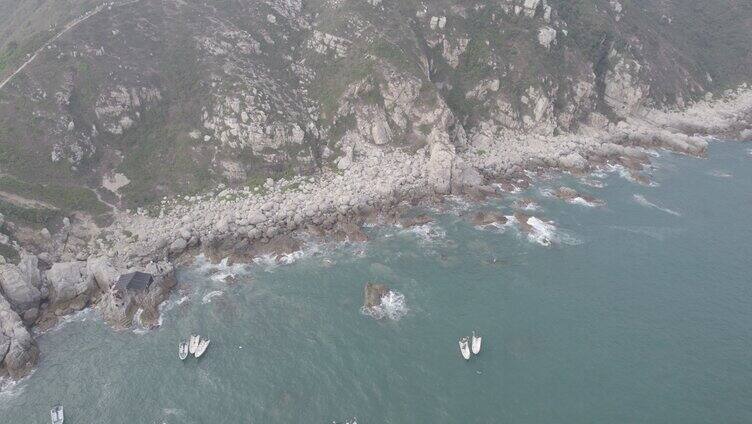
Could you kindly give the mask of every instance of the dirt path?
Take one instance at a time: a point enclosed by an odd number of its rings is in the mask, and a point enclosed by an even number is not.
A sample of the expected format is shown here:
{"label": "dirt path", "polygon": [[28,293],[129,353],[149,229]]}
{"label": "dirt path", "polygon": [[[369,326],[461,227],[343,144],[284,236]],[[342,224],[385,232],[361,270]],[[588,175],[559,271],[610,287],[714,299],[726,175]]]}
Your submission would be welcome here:
{"label": "dirt path", "polygon": [[0,83],[0,90],[2,90],[14,77],[25,69],[30,63],[34,61],[39,54],[50,45],[57,40],[63,35],[76,27],[83,22],[92,17],[109,8],[122,7],[141,1],[142,0],[130,0],[115,4],[110,5],[106,3],[99,6],[65,25],[62,31],[57,34],[45,43],[30,56],[28,60],[23,63],[20,67]]}

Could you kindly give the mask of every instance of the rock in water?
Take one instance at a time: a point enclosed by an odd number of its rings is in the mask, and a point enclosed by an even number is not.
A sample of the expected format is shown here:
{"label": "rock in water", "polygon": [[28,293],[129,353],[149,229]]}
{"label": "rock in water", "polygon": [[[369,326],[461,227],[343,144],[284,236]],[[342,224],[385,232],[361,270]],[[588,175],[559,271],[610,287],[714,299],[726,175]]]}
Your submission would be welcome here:
{"label": "rock in water", "polygon": [[389,287],[383,284],[371,283],[366,283],[364,290],[364,303],[363,308],[369,309],[377,306],[381,304],[381,300],[383,296],[389,292]]}

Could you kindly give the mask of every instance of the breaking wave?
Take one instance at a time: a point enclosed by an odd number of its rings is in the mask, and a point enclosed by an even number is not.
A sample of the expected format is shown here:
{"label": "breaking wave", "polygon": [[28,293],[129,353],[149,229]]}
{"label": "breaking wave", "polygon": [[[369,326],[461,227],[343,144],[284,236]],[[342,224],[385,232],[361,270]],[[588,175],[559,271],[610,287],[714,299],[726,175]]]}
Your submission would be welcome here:
{"label": "breaking wave", "polygon": [[407,308],[404,295],[398,292],[390,290],[383,296],[382,296],[380,304],[369,308],[365,307],[361,308],[361,313],[372,318],[379,320],[387,318],[394,321],[398,321],[408,313],[409,309]]}
{"label": "breaking wave", "polygon": [[634,194],[633,199],[639,204],[643,206],[656,209],[661,211],[678,217],[683,216],[679,212],[666,208],[660,206],[647,200],[644,196],[638,194]]}
{"label": "breaking wave", "polygon": [[415,226],[410,228],[401,230],[400,233],[410,234],[414,235],[422,241],[427,242],[433,242],[445,238],[446,234],[444,230],[433,223],[429,223],[421,225]]}
{"label": "breaking wave", "polygon": [[203,296],[202,300],[202,304],[206,304],[211,303],[212,299],[216,297],[221,296],[225,293],[224,292],[219,290],[215,290],[210,292]]}

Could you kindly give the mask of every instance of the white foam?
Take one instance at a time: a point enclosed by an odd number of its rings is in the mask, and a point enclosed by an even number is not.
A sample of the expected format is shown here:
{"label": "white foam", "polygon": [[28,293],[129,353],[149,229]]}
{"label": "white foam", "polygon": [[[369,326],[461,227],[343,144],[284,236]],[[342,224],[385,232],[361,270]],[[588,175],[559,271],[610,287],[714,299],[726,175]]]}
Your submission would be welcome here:
{"label": "white foam", "polygon": [[727,172],[719,170],[708,171],[708,175],[719,178],[732,178],[731,174]]}
{"label": "white foam", "polygon": [[224,292],[219,290],[215,290],[210,292],[203,296],[202,300],[202,304],[206,304],[211,303],[212,299],[216,297],[221,296],[225,293]]}
{"label": "white foam", "polygon": [[594,201],[588,201],[587,199],[578,196],[578,197],[573,198],[568,200],[568,203],[587,207],[598,207],[603,206],[603,202],[598,200]]}
{"label": "white foam", "polygon": [[543,221],[536,217],[529,217],[527,223],[532,227],[532,231],[527,235],[530,240],[543,246],[550,246],[555,240],[556,227],[552,223]]}
{"label": "white foam", "polygon": [[747,148],[747,152],[748,156],[752,157],[752,148],[748,149]]}
{"label": "white foam", "polygon": [[6,401],[10,399],[15,398],[22,394],[24,391],[25,386],[23,383],[30,378],[32,374],[37,370],[35,368],[26,376],[19,380],[15,380],[8,378],[0,378],[0,401]]}
{"label": "white foam", "polygon": [[388,319],[398,321],[408,313],[409,309],[407,308],[404,295],[398,292],[389,290],[384,296],[382,296],[380,304],[370,308],[365,307],[361,308],[361,313],[379,320],[382,319]]}
{"label": "white foam", "polygon": [[600,180],[592,178],[584,178],[580,180],[581,184],[592,187],[597,188],[602,188],[606,187],[606,183]]}
{"label": "white foam", "polygon": [[61,329],[66,325],[70,323],[77,322],[84,322],[88,320],[92,315],[93,308],[88,307],[72,314],[66,315],[59,317],[56,325],[45,331],[38,331],[36,327],[32,329],[33,333],[38,336],[42,334],[45,334],[57,331]]}
{"label": "white foam", "polygon": [[653,208],[678,217],[682,216],[680,213],[670,209],[659,206],[649,201],[643,196],[638,194],[634,194],[633,199],[639,204],[643,206]]}
{"label": "white foam", "polygon": [[440,227],[433,223],[428,223],[422,225],[414,226],[410,228],[401,230],[401,233],[408,233],[417,237],[424,242],[433,242],[437,240],[445,238],[446,234],[444,230]]}

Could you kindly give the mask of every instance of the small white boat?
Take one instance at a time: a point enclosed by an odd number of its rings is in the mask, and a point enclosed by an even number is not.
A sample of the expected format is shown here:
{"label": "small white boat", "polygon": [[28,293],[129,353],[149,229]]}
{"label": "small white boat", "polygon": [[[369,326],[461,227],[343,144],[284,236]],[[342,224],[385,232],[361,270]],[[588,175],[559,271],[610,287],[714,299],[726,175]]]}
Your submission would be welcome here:
{"label": "small white boat", "polygon": [[196,350],[198,347],[200,340],[200,336],[198,335],[191,335],[189,341],[189,353],[191,354],[195,354]]}
{"label": "small white boat", "polygon": [[52,408],[50,412],[51,416],[51,420],[52,424],[63,424],[64,422],[64,415],[63,406],[61,405],[57,405]]}
{"label": "small white boat", "polygon": [[195,352],[195,357],[198,358],[204,353],[208,346],[210,342],[210,340],[209,339],[205,339],[200,341]]}
{"label": "small white boat", "polygon": [[481,349],[482,337],[475,334],[475,331],[473,331],[471,347],[473,355],[478,355]]}
{"label": "small white boat", "polygon": [[188,343],[186,341],[182,341],[179,346],[179,357],[181,360],[185,360],[187,358],[189,351]]}
{"label": "small white boat", "polygon": [[460,350],[462,355],[464,359],[469,360],[471,356],[471,354],[469,344],[469,338],[465,336],[463,336],[459,341]]}

